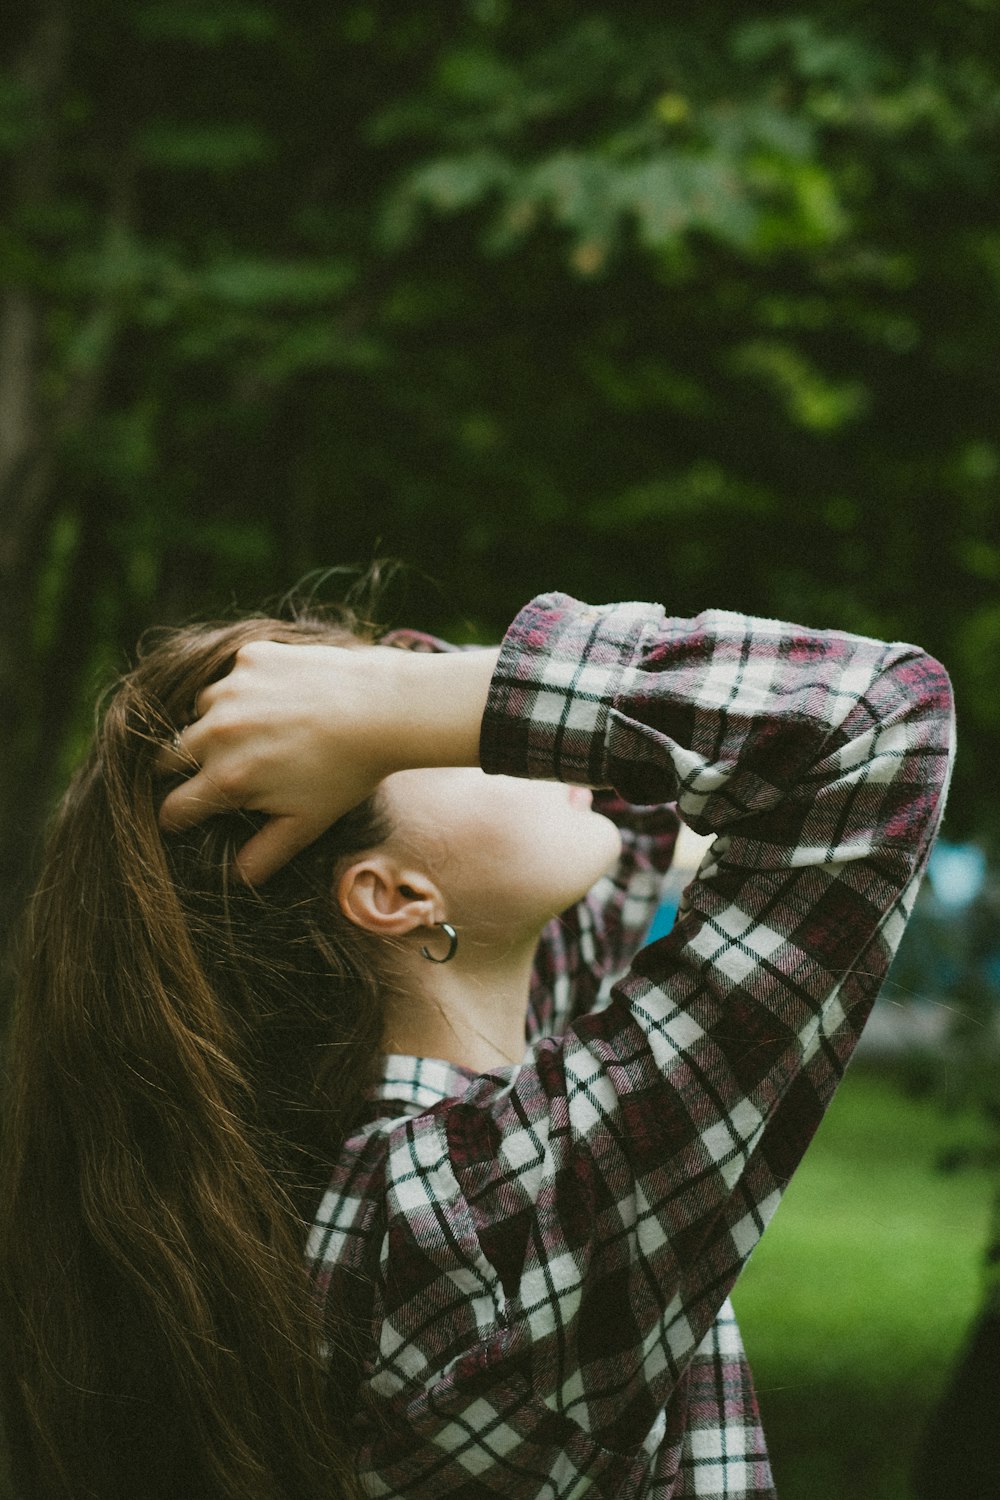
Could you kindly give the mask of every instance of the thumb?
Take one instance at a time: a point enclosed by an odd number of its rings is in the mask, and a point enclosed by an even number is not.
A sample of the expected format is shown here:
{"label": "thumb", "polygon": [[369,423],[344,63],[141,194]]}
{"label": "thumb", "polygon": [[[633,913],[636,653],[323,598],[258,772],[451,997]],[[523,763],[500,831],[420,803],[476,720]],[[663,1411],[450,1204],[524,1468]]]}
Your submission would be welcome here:
{"label": "thumb", "polygon": [[271,817],[238,852],[235,858],[237,872],[243,881],[251,885],[263,884],[299,852],[315,840],[324,830],[327,824],[310,820],[294,815],[277,815]]}

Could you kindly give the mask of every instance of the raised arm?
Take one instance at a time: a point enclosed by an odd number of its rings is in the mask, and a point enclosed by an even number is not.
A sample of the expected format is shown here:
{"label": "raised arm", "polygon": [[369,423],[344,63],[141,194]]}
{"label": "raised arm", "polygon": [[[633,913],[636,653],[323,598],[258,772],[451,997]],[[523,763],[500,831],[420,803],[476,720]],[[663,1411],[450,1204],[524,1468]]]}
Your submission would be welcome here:
{"label": "raised arm", "polygon": [[[386,1141],[386,1253],[380,1360],[371,1379],[372,1391],[402,1408],[429,1460],[448,1436],[448,1393],[475,1379],[509,1391],[510,1453],[524,1451],[529,1426],[558,1418],[565,1443],[582,1433],[609,1452],[628,1452],[645,1442],[780,1199],[837,1083],[902,932],[942,807],[952,739],[950,688],[942,668],[918,649],[717,612],[677,621],[649,604],[591,608],[552,594],[522,610],[505,640],[490,690],[481,745],[485,770],[613,786],[632,803],[675,801],[696,831],[715,835],[714,859],[693,887],[674,933],[642,952],[606,1010],[577,1021],[563,1039],[538,1043],[532,1067],[475,1081],[462,1098],[393,1128]],[[340,1213],[342,1187],[335,1182],[326,1210]]]}

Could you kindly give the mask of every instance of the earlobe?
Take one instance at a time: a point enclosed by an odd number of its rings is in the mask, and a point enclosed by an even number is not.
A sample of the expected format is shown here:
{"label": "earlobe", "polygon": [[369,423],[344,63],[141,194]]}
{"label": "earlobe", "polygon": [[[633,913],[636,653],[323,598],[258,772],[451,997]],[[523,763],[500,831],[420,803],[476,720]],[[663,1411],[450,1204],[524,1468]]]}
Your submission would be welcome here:
{"label": "earlobe", "polygon": [[355,925],[377,936],[401,936],[417,929],[432,926],[441,919],[442,904],[439,893],[432,883],[410,871],[403,871],[389,858],[376,855],[356,862],[343,871],[336,884],[335,897],[344,916]]}

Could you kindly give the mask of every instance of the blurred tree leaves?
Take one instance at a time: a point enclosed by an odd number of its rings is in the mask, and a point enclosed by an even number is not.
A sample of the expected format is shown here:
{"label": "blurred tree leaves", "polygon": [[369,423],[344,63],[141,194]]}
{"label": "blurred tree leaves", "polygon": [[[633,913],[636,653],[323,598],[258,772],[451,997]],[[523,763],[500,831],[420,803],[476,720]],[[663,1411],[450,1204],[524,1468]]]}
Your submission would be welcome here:
{"label": "blurred tree leaves", "polygon": [[594,599],[647,596],[687,613],[713,603],[921,641],[954,669],[965,730],[951,813],[956,826],[996,831],[998,537],[995,342],[1000,276],[995,187],[1000,81],[996,3],[770,5],[746,11],[713,2],[674,17],[658,5],[452,3],[370,0],[330,8],[308,0],[30,0],[8,20],[0,82],[0,704],[10,731],[0,806],[0,885],[17,886],[42,812],[89,721],[93,690],[149,622],[259,602],[314,566],[394,552],[416,566],[397,613],[461,635],[498,633],[524,596],[555,585]]}

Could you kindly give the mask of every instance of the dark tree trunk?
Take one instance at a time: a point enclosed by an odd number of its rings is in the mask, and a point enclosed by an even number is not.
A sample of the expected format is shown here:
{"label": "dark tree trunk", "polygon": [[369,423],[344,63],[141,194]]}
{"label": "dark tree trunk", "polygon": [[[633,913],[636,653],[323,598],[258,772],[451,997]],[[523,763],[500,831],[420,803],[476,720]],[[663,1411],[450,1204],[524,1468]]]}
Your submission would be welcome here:
{"label": "dark tree trunk", "polygon": [[994,1198],[991,1226],[985,1257],[987,1292],[985,1301],[951,1379],[928,1424],[913,1480],[915,1500],[997,1500],[1000,1495],[1000,1190]]}
{"label": "dark tree trunk", "polygon": [[1000,1495],[1000,1309],[989,1309],[980,1316],[949,1385],[928,1426],[913,1479],[915,1500],[996,1500]]}
{"label": "dark tree trunk", "polygon": [[[91,603],[108,571],[101,521],[102,497],[62,488],[61,453],[65,439],[89,421],[100,399],[116,330],[116,312],[110,292],[101,294],[85,314],[81,342],[91,351],[85,364],[59,371],[60,399],[45,401],[41,393],[53,356],[44,332],[43,295],[27,284],[10,284],[0,296],[0,723],[3,727],[3,755],[0,761],[0,954],[5,953],[14,917],[25,895],[82,674],[92,650],[94,631]],[[69,10],[64,0],[50,0],[40,7],[13,71],[33,93],[40,116],[39,133],[11,164],[5,207],[15,216],[53,201],[58,192],[55,126],[67,71],[70,39]],[[79,540],[60,585],[53,626],[43,644],[38,639],[39,583],[51,552],[53,523],[58,512],[74,509],[80,518]],[[130,169],[125,155],[110,165],[106,230],[109,241],[120,235],[129,218]]]}
{"label": "dark tree trunk", "polygon": [[[0,722],[3,726],[4,751],[0,781],[0,941],[5,943],[11,916],[23,890],[24,873],[38,824],[28,769],[32,762],[40,690],[34,661],[32,624],[36,574],[53,506],[53,454],[39,392],[44,358],[41,312],[37,296],[31,286],[12,284],[4,291],[0,305]],[[63,80],[67,37],[67,18],[64,5],[55,0],[41,7],[14,67],[14,75],[34,94],[40,114],[38,135],[10,166],[6,209],[14,216],[42,204],[52,191],[57,166],[52,127],[54,101]]]}

